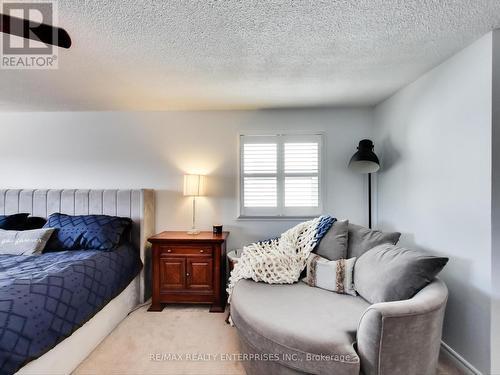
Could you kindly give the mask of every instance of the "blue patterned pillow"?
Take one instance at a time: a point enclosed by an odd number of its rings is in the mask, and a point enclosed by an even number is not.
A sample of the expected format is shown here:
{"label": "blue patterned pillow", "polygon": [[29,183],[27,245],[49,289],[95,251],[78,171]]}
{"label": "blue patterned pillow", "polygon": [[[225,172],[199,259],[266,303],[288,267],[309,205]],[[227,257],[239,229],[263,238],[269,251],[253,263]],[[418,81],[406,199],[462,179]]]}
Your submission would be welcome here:
{"label": "blue patterned pillow", "polygon": [[0,229],[9,230],[21,230],[25,229],[26,220],[29,215],[28,213],[19,213],[17,214],[8,215],[4,216],[0,216]]}
{"label": "blue patterned pillow", "polygon": [[127,234],[132,224],[131,219],[112,216],[102,215],[87,215],[73,216],[57,213],[53,213],[49,218],[44,227],[57,228],[48,244],[46,248],[53,250],[61,250],[90,249],[108,251],[113,249],[122,242],[122,238],[126,232]]}

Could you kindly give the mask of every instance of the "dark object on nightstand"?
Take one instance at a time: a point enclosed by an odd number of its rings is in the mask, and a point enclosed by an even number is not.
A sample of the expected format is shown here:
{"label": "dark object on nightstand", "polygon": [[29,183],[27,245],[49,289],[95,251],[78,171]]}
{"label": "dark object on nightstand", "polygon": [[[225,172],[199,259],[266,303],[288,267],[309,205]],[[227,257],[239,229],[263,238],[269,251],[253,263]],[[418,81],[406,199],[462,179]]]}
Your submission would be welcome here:
{"label": "dark object on nightstand", "polygon": [[213,233],[216,234],[221,234],[223,231],[223,226],[221,225],[213,225]]}
{"label": "dark object on nightstand", "polygon": [[183,232],[166,231],[147,239],[152,245],[152,303],[148,311],[161,311],[164,303],[204,303],[211,304],[210,312],[224,312],[226,301],[225,283],[226,279],[225,272],[226,239],[229,235],[229,231],[218,234],[206,231],[194,235]]}

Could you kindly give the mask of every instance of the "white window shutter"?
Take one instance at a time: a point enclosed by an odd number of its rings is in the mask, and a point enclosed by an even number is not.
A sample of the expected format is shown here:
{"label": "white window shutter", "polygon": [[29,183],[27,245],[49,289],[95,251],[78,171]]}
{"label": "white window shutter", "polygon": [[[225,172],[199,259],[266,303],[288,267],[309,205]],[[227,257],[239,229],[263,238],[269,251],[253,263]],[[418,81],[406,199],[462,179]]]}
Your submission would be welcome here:
{"label": "white window shutter", "polygon": [[245,174],[277,174],[277,143],[245,143],[243,146],[243,169]]}
{"label": "white window shutter", "polygon": [[300,138],[293,140],[289,139],[284,142],[284,208],[293,207],[314,208],[319,207],[319,149],[320,145],[318,141],[313,142],[301,141]]}
{"label": "white window shutter", "polygon": [[241,184],[240,191],[241,199],[240,203],[241,209],[241,214],[245,216],[274,216],[279,214],[278,205],[278,137],[274,136],[242,136],[240,141],[241,145],[240,149],[241,155]]}
{"label": "white window shutter", "polygon": [[256,207],[277,207],[277,177],[244,177],[244,206],[249,208]]}
{"label": "white window shutter", "polygon": [[302,142],[297,141],[293,142],[284,142],[284,170],[285,174],[296,174],[311,173],[318,174],[319,170],[319,142]]}
{"label": "white window shutter", "polygon": [[309,177],[285,177],[285,207],[305,207],[314,208],[319,206],[319,187],[318,176],[313,176]]}
{"label": "white window shutter", "polygon": [[321,213],[322,208],[321,195],[322,191],[321,158],[322,137],[318,135],[278,135],[276,136],[241,136],[240,143],[240,215],[245,216],[313,216]]}

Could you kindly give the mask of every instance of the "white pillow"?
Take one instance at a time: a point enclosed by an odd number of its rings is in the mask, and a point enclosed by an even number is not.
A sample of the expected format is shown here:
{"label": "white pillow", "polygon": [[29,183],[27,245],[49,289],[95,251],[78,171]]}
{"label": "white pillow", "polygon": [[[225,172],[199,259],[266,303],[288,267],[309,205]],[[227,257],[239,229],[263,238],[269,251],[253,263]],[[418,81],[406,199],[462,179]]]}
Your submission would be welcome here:
{"label": "white pillow", "polygon": [[32,255],[41,253],[45,249],[46,244],[55,228],[43,228],[40,229],[20,231],[8,230],[0,230],[0,254],[7,255]]}
{"label": "white pillow", "polygon": [[347,294],[356,296],[356,292],[354,288],[353,277],[353,271],[356,258],[342,259],[331,261],[316,254],[312,253],[308,256],[307,265],[307,277],[302,280],[311,286],[320,288],[342,294]]}

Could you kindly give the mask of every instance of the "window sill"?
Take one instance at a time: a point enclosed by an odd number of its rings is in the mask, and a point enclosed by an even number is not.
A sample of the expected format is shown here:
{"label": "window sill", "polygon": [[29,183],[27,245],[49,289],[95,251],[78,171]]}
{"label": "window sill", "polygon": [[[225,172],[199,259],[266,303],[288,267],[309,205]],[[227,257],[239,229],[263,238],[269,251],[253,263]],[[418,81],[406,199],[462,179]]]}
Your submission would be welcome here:
{"label": "window sill", "polygon": [[312,219],[317,217],[321,215],[319,213],[318,215],[302,216],[239,216],[235,219],[238,221],[297,221],[301,220],[304,221]]}

